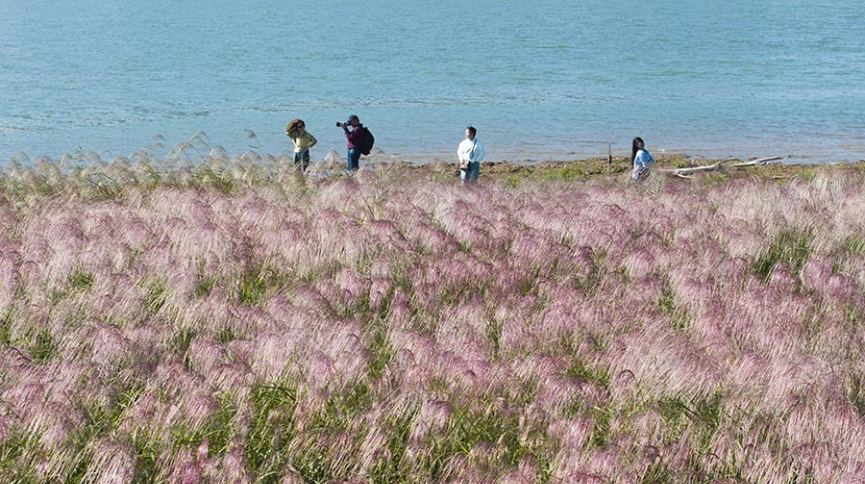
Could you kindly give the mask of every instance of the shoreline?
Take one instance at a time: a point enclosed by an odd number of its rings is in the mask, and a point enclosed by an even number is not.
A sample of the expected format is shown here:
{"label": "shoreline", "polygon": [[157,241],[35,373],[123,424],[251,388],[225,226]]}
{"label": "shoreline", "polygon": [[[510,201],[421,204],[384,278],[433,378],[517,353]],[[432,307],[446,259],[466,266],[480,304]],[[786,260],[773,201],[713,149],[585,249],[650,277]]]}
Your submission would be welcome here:
{"label": "shoreline", "polygon": [[[786,163],[776,160],[744,166],[736,166],[753,160],[735,158],[715,159],[691,158],[685,155],[661,155],[656,157],[654,177],[687,178],[694,180],[709,178],[718,181],[748,177],[780,179],[791,178],[810,178],[820,171],[839,169],[848,169],[865,172],[865,161],[834,163]],[[625,157],[613,157],[611,162],[605,157],[592,158],[566,161],[549,161],[530,163],[498,162],[481,162],[481,177],[491,178],[495,181],[507,180],[511,182],[524,179],[576,181],[583,180],[629,177],[631,166]],[[421,164],[413,164],[391,161],[376,161],[375,165],[405,166],[411,169],[426,170],[439,175],[458,174],[455,162],[432,162]],[[688,172],[688,168],[696,170],[683,176],[661,172],[674,170]],[[713,166],[717,168],[704,171],[699,169]],[[362,158],[362,169],[365,162]]]}
{"label": "shoreline", "polygon": [[[252,150],[262,154],[281,154],[293,148],[283,131],[263,130],[257,134],[249,129],[230,133],[197,131],[189,135],[154,135],[138,139],[110,138],[91,132],[63,140],[19,139],[0,135],[0,166],[16,158],[31,159],[46,157],[57,159],[67,156],[78,157],[86,153],[98,153],[105,160],[118,156],[131,157],[142,151],[155,158],[170,157],[183,152],[194,158],[203,157],[213,150],[223,151],[233,155]],[[697,159],[742,158],[765,156],[782,156],[785,163],[819,164],[862,161],[865,150],[865,138],[861,134],[843,130],[794,136],[780,133],[762,135],[745,131],[714,133],[711,137],[705,133],[664,129],[660,132],[639,130],[653,155],[681,156]],[[595,129],[573,136],[545,131],[542,137],[525,136],[514,138],[488,126],[481,138],[486,147],[488,159],[513,163],[582,160],[609,155],[623,157],[630,153],[630,137]],[[390,123],[373,122],[369,126],[379,139],[376,148],[386,157],[420,163],[432,159],[449,160],[454,157],[456,145],[462,138],[440,128],[430,133],[430,139],[421,142],[415,137],[408,137],[388,128]],[[312,152],[313,161],[331,156],[345,156],[345,142],[342,133],[333,133],[322,125],[311,132],[319,140]],[[407,131],[419,129],[408,126]]]}
{"label": "shoreline", "polygon": [[[0,166],[0,181],[31,178],[28,173],[47,178],[85,181],[103,186],[136,184],[155,175],[167,175],[171,178],[203,177],[236,178],[239,170],[246,173],[244,182],[254,186],[293,172],[293,158],[284,153],[278,155],[262,154],[251,151],[231,157],[223,150],[215,148],[208,154],[193,160],[187,156],[158,158],[142,151],[130,157],[116,157],[105,161],[96,153],[86,152],[74,157],[67,155],[56,161],[46,156]],[[657,154],[652,177],[697,182],[704,179],[716,182],[746,178],[769,179],[812,179],[817,173],[829,170],[852,170],[865,173],[865,161],[833,163],[786,163],[778,157],[751,159],[727,158],[723,159],[693,158],[685,154]],[[481,163],[480,182],[504,183],[513,186],[523,182],[574,182],[594,180],[621,181],[630,179],[631,164],[622,156],[604,157],[558,161],[519,162],[503,161],[485,161]],[[380,151],[360,159],[361,172],[392,174],[404,169],[445,183],[459,181],[459,172],[456,161],[417,155],[413,161],[387,155]],[[345,162],[334,152],[328,152],[324,158],[313,162],[304,177],[310,181],[324,181],[346,175]]]}
{"label": "shoreline", "polygon": [[[33,149],[10,152],[0,157],[0,171],[14,164],[28,165],[38,160],[68,163],[108,163],[116,159],[145,160],[159,164],[199,164],[215,158],[232,159],[250,154],[255,158],[275,158],[292,156],[292,146],[281,141],[261,143],[254,137],[256,143],[238,149],[210,143],[202,131],[175,144],[165,142],[165,138],[160,136],[154,143],[132,151],[108,149],[88,149],[80,147],[74,151],[51,154]],[[819,149],[812,145],[781,148],[773,145],[745,147],[703,147],[654,144],[650,149],[655,158],[675,160],[677,164],[712,162],[729,159],[746,161],[757,157],[778,156],[780,164],[800,165],[822,165],[853,164],[865,161],[861,156],[863,144],[851,139],[842,149]],[[598,160],[606,160],[609,154],[614,160],[629,156],[629,148],[616,143],[577,140],[569,146],[560,143],[531,145],[519,142],[507,145],[492,145],[487,151],[487,159],[497,163],[528,166],[553,163],[594,163]],[[454,162],[456,153],[448,146],[426,146],[424,151],[401,145],[393,146],[387,145],[386,150],[379,146],[373,150],[373,155],[362,159],[377,162],[403,162],[413,165],[421,165]],[[317,163],[344,160],[345,150],[320,141],[312,151],[312,163]]]}

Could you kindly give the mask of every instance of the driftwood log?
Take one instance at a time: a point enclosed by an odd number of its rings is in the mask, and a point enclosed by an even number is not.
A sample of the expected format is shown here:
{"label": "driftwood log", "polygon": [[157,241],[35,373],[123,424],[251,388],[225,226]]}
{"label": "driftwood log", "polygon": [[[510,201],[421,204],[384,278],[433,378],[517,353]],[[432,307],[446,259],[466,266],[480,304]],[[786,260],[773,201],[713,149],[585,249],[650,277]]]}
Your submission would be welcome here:
{"label": "driftwood log", "polygon": [[690,178],[689,175],[699,171],[710,171],[719,169],[723,166],[736,167],[745,167],[765,164],[772,161],[780,160],[781,156],[773,156],[771,157],[766,157],[753,160],[725,165],[730,162],[737,160],[735,159],[723,160],[711,165],[672,169],[656,169],[655,172],[685,178]]}

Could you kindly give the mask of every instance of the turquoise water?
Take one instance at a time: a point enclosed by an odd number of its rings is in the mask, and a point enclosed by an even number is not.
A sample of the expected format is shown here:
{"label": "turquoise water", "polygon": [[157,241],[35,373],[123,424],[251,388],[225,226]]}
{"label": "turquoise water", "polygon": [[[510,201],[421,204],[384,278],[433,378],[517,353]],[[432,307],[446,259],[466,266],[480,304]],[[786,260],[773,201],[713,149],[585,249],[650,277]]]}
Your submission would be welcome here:
{"label": "turquoise water", "polygon": [[284,0],[187,2],[160,0],[0,0],[0,164],[15,158],[93,151],[105,157],[127,155],[142,149],[167,150],[200,131],[209,145],[221,145],[232,155],[251,149],[276,154],[290,147],[283,128],[290,117],[302,117],[320,143],[313,151],[314,160],[333,150],[344,157],[344,138],[334,123],[355,112],[376,135],[377,145],[387,155],[408,159],[451,158],[467,124],[476,125],[491,160],[517,161],[579,158],[605,153],[609,142],[615,154],[627,152],[632,136],[642,136],[652,151],[682,152],[697,156],[786,156],[788,161],[851,161],[865,158],[865,35],[865,12],[857,2],[784,0],[673,1],[608,0],[603,2],[485,0],[297,2]]}

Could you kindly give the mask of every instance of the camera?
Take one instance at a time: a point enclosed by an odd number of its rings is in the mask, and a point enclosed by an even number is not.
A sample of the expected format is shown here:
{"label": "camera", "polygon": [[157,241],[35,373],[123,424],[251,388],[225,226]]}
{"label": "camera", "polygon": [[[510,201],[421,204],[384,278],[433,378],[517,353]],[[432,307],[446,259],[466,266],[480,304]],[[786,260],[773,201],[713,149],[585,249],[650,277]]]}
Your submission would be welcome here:
{"label": "camera", "polygon": [[341,123],[342,122],[336,122],[336,126],[339,127],[350,127],[351,125],[350,121],[349,121]]}

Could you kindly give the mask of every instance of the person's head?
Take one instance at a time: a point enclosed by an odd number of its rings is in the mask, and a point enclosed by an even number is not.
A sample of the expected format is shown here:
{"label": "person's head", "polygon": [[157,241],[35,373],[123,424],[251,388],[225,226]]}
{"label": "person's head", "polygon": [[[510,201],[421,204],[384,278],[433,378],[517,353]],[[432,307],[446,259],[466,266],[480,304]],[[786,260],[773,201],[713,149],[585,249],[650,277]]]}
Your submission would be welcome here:
{"label": "person's head", "polygon": [[477,131],[475,127],[474,127],[470,125],[466,127],[465,133],[466,139],[470,140],[474,140],[476,136]]}
{"label": "person's head", "polygon": [[644,149],[644,143],[643,139],[639,137],[635,137],[632,142],[632,147],[631,162],[633,162],[636,157],[637,152],[642,149]]}
{"label": "person's head", "polygon": [[287,133],[291,133],[298,130],[298,126],[301,125],[305,125],[305,123],[301,120],[302,119],[296,118],[290,121],[287,125],[286,130]]}
{"label": "person's head", "polygon": [[357,127],[360,123],[359,119],[357,115],[351,114],[348,119],[348,123],[353,127]]}
{"label": "person's head", "polygon": [[305,131],[305,122],[302,120],[298,120],[298,122],[296,126],[296,130],[301,133],[304,133]]}

